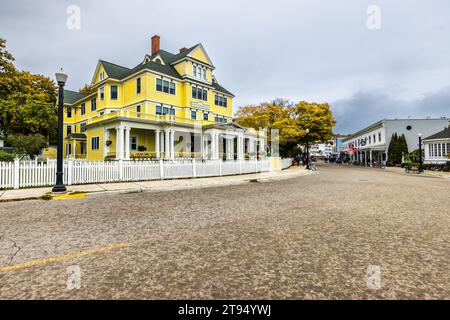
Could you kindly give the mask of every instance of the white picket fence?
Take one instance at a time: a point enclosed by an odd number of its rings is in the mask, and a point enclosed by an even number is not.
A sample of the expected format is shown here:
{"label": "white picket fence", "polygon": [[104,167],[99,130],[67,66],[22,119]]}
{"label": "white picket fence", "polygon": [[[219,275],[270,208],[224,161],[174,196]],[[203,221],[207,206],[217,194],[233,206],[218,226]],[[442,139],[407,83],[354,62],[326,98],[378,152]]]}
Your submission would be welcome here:
{"label": "white picket fence", "polygon": [[[227,161],[207,160],[202,161],[193,159],[187,160],[161,161],[134,161],[88,161],[64,160],[64,183],[68,185],[77,184],[154,180],[232,175],[271,171],[269,159],[257,160],[231,160]],[[49,186],[55,184],[56,168],[56,161],[50,160],[45,163],[34,161],[17,161],[11,162],[0,162],[0,189],[12,188],[16,189],[28,187]],[[292,160],[282,159],[282,169],[289,167]]]}
{"label": "white picket fence", "polygon": [[292,166],[293,159],[291,158],[284,158],[286,159],[281,159],[281,167],[283,170],[288,168]]}

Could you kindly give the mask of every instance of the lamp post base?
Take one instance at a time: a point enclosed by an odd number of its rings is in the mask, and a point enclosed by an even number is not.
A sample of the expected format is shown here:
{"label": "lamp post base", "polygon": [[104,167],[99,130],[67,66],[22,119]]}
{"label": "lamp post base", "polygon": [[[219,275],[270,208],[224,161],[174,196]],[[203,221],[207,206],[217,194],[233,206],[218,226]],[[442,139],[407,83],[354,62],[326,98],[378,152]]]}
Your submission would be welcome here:
{"label": "lamp post base", "polygon": [[58,193],[62,192],[66,192],[67,190],[65,186],[66,185],[61,184],[63,185],[56,185],[52,188],[52,192],[58,192]]}

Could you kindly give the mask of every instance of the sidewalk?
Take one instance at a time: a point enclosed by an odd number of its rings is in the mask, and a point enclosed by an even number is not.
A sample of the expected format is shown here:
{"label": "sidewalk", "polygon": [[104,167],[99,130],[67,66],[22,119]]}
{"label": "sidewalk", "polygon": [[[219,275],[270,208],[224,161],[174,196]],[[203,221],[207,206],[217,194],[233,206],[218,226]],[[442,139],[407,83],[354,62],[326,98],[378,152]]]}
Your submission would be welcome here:
{"label": "sidewalk", "polygon": [[[409,173],[409,175],[416,175],[434,177],[445,178],[450,179],[450,173],[448,172],[436,171],[428,170],[424,170],[424,172],[420,174],[413,173]],[[406,174],[404,168],[396,167],[386,167],[385,170],[388,171],[397,173],[401,173]]]}
{"label": "sidewalk", "polygon": [[[167,191],[187,189],[195,189],[199,188],[216,187],[249,183],[255,180],[259,182],[266,182],[276,180],[281,180],[303,175],[311,174],[313,172],[305,170],[303,167],[292,167],[282,171],[265,172],[263,173],[203,178],[167,180],[145,181],[118,183],[95,184],[77,185],[67,186],[67,195],[74,194],[95,194],[116,192],[117,193],[126,193],[150,191]],[[40,188],[30,188],[14,190],[0,190],[0,202],[34,199],[39,199],[48,196],[51,192],[52,187],[44,187]]]}

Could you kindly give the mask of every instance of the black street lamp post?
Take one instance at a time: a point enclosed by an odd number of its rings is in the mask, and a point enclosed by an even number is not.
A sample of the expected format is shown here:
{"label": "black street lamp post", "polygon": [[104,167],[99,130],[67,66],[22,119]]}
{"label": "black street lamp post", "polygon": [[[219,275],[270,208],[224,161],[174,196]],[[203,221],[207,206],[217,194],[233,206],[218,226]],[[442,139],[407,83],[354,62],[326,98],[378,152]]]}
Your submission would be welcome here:
{"label": "black street lamp post", "polygon": [[63,107],[64,101],[64,86],[66,82],[68,77],[61,67],[61,70],[55,74],[59,88],[58,95],[58,134],[57,157],[56,182],[51,192],[65,192],[66,188],[63,181],[63,115],[64,111]]}
{"label": "black street lamp post", "polygon": [[423,172],[423,167],[422,150],[422,134],[420,133],[418,134],[419,140],[419,172]]}
{"label": "black street lamp post", "polygon": [[306,150],[307,154],[306,169],[309,170],[310,170],[309,161],[309,129],[306,129]]}

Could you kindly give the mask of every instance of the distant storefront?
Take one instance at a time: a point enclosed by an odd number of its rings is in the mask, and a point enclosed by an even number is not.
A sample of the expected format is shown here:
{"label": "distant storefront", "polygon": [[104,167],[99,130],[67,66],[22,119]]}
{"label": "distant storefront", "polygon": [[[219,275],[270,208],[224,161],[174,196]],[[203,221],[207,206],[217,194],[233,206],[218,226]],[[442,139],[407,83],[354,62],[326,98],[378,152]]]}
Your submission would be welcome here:
{"label": "distant storefront", "polygon": [[418,141],[419,134],[425,137],[427,137],[449,126],[450,122],[450,118],[441,117],[443,118],[410,119],[384,119],[353,134],[343,140],[343,147],[342,151],[350,162],[358,162],[367,165],[374,163],[374,162],[384,164],[388,161],[388,150],[391,138],[394,133],[405,136],[409,153],[419,148]]}

